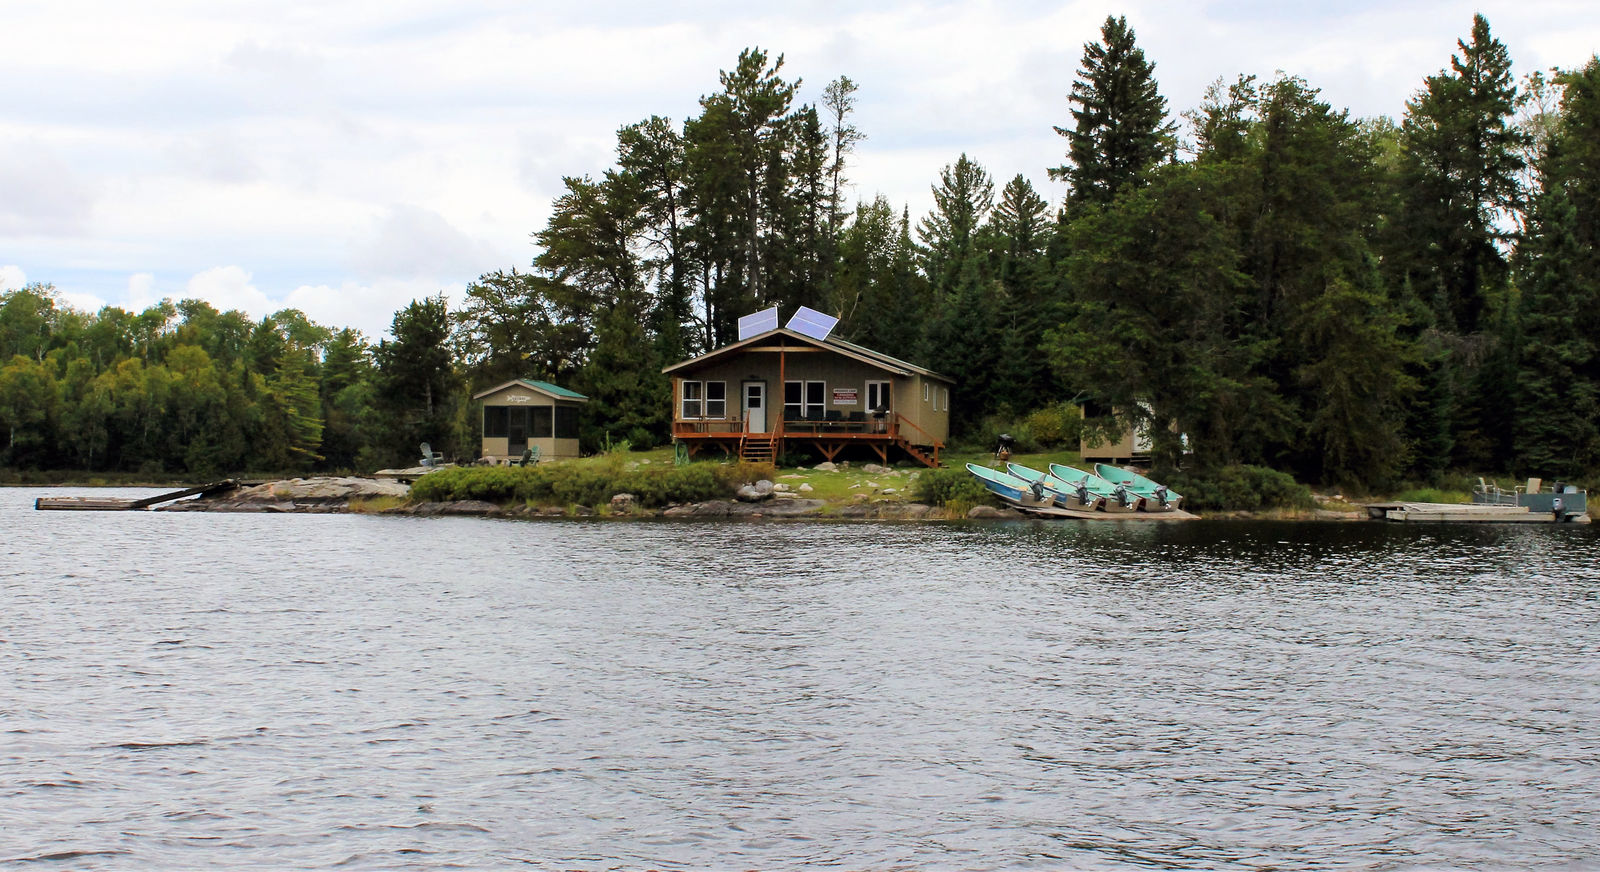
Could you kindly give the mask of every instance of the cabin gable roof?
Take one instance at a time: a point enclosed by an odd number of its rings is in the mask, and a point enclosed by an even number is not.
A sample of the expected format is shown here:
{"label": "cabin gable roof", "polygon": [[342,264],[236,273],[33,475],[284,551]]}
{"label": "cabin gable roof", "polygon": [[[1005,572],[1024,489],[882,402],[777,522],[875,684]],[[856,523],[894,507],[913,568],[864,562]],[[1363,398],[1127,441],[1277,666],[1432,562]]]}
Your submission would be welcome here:
{"label": "cabin gable roof", "polygon": [[528,379],[513,379],[497,386],[474,394],[472,399],[478,400],[501,391],[509,387],[520,385],[533,391],[548,396],[552,399],[583,403],[588,401],[587,397],[569,389],[547,382]]}
{"label": "cabin gable roof", "polygon": [[843,340],[831,337],[821,340],[781,327],[736,342],[695,357],[664,368],[662,372],[668,374],[696,367],[750,348],[758,343],[779,336],[795,340],[803,344],[829,351],[899,376],[921,375],[953,384],[952,380],[938,373]]}

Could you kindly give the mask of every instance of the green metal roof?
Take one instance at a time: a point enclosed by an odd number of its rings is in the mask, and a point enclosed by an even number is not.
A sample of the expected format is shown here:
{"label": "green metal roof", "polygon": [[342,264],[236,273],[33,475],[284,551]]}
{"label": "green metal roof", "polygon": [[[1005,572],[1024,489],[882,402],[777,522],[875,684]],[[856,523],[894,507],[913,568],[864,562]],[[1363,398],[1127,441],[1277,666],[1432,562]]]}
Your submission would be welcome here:
{"label": "green metal roof", "polygon": [[500,391],[513,385],[521,385],[558,399],[566,399],[587,402],[587,397],[569,389],[547,382],[529,379],[515,379],[477,393],[473,395],[473,399],[477,400]]}
{"label": "green metal roof", "polygon": [[566,388],[546,382],[528,379],[519,379],[518,381],[549,393],[566,398],[586,400],[586,396]]}

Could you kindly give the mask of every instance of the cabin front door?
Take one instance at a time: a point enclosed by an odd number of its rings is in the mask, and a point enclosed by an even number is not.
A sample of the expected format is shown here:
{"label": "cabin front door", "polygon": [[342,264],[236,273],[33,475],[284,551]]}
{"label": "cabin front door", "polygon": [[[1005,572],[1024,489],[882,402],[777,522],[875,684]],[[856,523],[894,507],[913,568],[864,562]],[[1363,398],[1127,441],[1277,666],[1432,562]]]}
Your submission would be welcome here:
{"label": "cabin front door", "polygon": [[766,419],[766,382],[744,382],[743,387],[743,410],[748,432],[757,433],[768,433]]}

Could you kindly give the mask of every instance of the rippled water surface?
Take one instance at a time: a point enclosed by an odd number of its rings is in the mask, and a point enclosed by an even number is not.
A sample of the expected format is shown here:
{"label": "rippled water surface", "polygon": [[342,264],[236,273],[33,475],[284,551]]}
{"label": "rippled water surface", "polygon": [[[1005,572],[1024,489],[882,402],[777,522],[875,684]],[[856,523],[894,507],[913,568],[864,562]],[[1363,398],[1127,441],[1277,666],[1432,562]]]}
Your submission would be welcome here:
{"label": "rippled water surface", "polygon": [[1591,530],[1349,524],[1057,524],[606,523],[309,516],[33,512],[36,491],[0,490],[0,865],[31,869],[313,868],[773,868],[1597,868],[1600,855],[1600,541]]}

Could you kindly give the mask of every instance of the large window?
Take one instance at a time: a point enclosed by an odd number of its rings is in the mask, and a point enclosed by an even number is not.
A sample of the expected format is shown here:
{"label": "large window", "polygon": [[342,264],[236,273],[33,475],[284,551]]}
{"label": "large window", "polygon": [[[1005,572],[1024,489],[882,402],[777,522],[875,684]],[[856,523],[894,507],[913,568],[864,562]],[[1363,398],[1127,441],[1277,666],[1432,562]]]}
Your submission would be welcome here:
{"label": "large window", "polygon": [[785,405],[784,414],[786,420],[822,420],[825,401],[825,383],[821,381],[786,381],[784,388]]}
{"label": "large window", "polygon": [[697,419],[702,417],[703,411],[703,384],[698,381],[682,381],[681,386],[681,419]]}
{"label": "large window", "polygon": [[890,382],[884,381],[867,381],[866,386],[866,411],[870,413],[881,409],[886,410],[890,408]]}
{"label": "large window", "polygon": [[727,416],[726,391],[726,383],[721,381],[707,381],[705,385],[705,418],[722,419]]}
{"label": "large window", "polygon": [[681,382],[681,402],[680,419],[721,419],[727,417],[726,381],[686,381]]}

